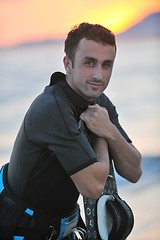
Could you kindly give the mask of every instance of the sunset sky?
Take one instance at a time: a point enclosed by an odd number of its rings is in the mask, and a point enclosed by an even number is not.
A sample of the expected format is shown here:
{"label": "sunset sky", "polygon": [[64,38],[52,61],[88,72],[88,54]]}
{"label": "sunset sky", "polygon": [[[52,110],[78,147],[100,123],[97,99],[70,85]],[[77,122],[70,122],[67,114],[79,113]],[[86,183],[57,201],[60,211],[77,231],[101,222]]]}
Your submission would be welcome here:
{"label": "sunset sky", "polygon": [[0,0],[0,47],[6,47],[25,42],[30,41],[44,40],[50,38],[64,38],[71,27],[81,22],[99,23],[109,28],[116,33],[122,32],[124,31],[138,22],[148,15],[155,12],[160,11],[160,0]]}

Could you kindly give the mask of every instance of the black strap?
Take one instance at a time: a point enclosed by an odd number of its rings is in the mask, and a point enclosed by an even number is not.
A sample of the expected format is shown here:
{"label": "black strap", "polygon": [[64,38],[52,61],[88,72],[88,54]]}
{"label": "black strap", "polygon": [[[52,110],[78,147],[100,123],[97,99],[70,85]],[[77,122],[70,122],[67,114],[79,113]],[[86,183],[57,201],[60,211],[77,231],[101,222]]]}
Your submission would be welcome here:
{"label": "black strap", "polygon": [[[50,227],[46,233],[47,234],[43,234],[43,235],[38,232],[35,232],[35,229],[20,227],[19,228],[17,227],[15,231],[15,236],[25,236],[25,240],[32,240],[30,239],[35,240],[42,240],[46,239],[46,237],[50,238],[52,232],[53,234],[51,239],[53,239],[51,240],[57,239],[58,231],[57,233],[53,226],[53,228]],[[82,228],[86,230],[86,226],[81,216],[80,215],[77,226]],[[74,239],[72,237],[72,232],[71,235],[63,239],[66,240],[70,240]],[[88,238],[85,238],[85,240],[88,240]]]}

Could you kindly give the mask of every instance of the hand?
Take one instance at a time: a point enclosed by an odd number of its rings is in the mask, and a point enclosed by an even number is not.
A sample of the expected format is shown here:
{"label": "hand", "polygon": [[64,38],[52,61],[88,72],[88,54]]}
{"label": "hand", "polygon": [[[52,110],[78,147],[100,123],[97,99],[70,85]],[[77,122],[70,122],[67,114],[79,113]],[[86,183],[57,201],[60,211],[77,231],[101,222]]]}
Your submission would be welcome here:
{"label": "hand", "polygon": [[142,173],[141,166],[141,156],[137,149],[131,144],[126,141],[126,140],[121,134],[115,125],[110,121],[108,112],[105,108],[101,107],[97,104],[88,107],[86,111],[83,112],[80,116],[81,119],[85,122],[87,126],[93,133],[101,138],[105,139],[109,147],[110,151],[110,153],[114,161],[115,167],[119,175],[123,177],[131,182],[137,182],[140,177]]}
{"label": "hand", "polygon": [[110,120],[109,117],[108,111],[103,107],[102,107],[97,104],[93,105],[90,105],[87,109],[87,110],[83,112],[80,116],[80,117],[86,124],[88,128],[89,129],[95,134],[100,137],[105,138],[107,137],[107,131],[109,134],[109,131],[113,125]]}

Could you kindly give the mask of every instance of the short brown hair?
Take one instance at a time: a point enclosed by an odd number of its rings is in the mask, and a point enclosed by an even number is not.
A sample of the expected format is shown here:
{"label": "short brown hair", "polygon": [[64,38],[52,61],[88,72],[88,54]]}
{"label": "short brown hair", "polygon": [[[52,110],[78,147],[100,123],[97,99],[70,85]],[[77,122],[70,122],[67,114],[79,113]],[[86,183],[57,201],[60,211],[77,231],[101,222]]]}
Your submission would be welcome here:
{"label": "short brown hair", "polygon": [[82,38],[86,38],[88,40],[93,40],[99,43],[106,44],[108,44],[115,47],[116,50],[116,45],[115,36],[110,30],[98,24],[94,24],[84,23],[86,22],[82,23],[73,27],[71,31],[69,32],[65,41],[65,45],[64,50],[66,54],[72,61],[73,62],[74,61],[75,53],[77,47]]}

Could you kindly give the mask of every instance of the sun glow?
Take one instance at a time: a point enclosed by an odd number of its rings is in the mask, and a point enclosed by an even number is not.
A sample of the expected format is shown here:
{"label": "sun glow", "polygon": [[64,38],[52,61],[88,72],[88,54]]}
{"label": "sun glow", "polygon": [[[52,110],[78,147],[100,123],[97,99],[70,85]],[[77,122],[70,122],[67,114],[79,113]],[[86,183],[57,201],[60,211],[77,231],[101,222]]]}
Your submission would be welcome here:
{"label": "sun glow", "polygon": [[92,9],[89,13],[88,17],[91,23],[99,23],[106,27],[110,28],[115,34],[122,32],[126,30],[140,21],[148,15],[154,12],[160,11],[160,2],[156,1],[146,1],[142,0],[140,1],[134,1],[134,3],[126,1],[116,1],[116,4],[106,4],[102,7],[101,5],[101,8]]}
{"label": "sun glow", "polygon": [[109,28],[116,34],[124,31],[148,15],[156,11],[160,11],[160,4],[159,0],[132,0],[128,1],[124,0],[99,0],[97,3],[97,0],[86,0],[77,1],[73,0],[67,1],[63,0],[59,1],[43,0],[6,0],[4,1],[0,1],[0,47],[5,47],[29,41],[43,40],[49,38],[64,38],[72,26],[83,22],[98,23]]}

